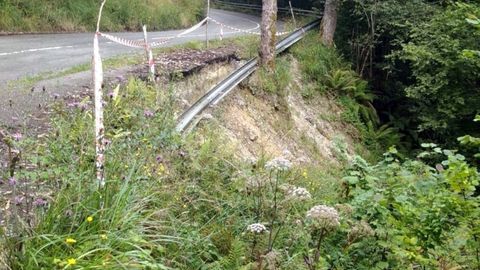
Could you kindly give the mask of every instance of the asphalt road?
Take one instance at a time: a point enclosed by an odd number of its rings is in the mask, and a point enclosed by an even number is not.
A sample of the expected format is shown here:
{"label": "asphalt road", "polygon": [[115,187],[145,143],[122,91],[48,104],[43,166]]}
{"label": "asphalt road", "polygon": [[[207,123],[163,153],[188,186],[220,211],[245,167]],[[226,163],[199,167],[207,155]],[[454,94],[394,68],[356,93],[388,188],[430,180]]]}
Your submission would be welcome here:
{"label": "asphalt road", "polygon": [[[40,73],[54,71],[59,71],[73,66],[90,62],[92,53],[92,47],[93,33],[76,33],[74,34],[50,34],[26,35],[0,36],[0,85],[5,85],[5,82]],[[210,16],[218,21],[237,28],[251,31],[259,32],[259,27],[260,18],[250,15],[213,9]],[[102,58],[106,58],[118,55],[141,51],[142,50],[122,46],[101,38],[100,45]],[[196,40],[205,40],[205,25],[195,31],[168,43],[164,46],[170,46]],[[149,32],[149,41],[159,41],[165,38],[177,35],[181,30],[173,31]],[[136,40],[143,40],[143,33],[137,32],[127,33],[109,33],[116,36]],[[220,34],[220,28],[217,24],[209,23],[209,39],[218,39]],[[240,34],[224,27],[223,32],[225,37]]]}

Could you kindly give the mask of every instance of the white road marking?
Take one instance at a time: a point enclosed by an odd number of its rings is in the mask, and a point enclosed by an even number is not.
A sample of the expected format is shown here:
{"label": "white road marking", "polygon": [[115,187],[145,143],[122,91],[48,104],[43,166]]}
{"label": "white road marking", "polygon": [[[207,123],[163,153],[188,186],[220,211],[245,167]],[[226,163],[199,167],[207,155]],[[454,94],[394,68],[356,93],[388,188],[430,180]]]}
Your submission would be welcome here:
{"label": "white road marking", "polygon": [[67,48],[72,48],[75,46],[58,46],[56,47],[52,47],[40,48],[24,50],[11,52],[5,53],[0,53],[0,56],[6,56],[10,55],[26,53],[33,52],[42,51],[53,50],[57,50]]}

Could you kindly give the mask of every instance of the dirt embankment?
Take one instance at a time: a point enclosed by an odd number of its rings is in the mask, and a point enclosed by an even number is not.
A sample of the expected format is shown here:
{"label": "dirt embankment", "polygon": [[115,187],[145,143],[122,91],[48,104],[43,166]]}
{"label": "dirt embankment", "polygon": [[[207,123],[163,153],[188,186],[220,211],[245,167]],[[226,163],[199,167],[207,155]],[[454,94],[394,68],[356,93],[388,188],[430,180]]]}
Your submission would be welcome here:
{"label": "dirt embankment", "polygon": [[[205,131],[212,130],[226,141],[228,146],[239,158],[248,160],[257,159],[262,157],[285,156],[299,164],[305,164],[327,166],[342,158],[347,158],[354,153],[355,136],[356,132],[354,128],[341,122],[342,109],[327,95],[320,95],[306,100],[301,94],[301,89],[306,86],[300,73],[296,60],[292,58],[290,62],[290,67],[292,78],[283,95],[267,94],[254,90],[258,78],[254,75],[214,108],[207,109],[194,123],[198,128]],[[224,65],[210,68],[203,71],[198,76],[207,80],[201,82],[195,78],[188,79],[184,84],[196,85],[189,92],[179,92],[179,112],[194,102],[208,89],[205,85],[210,77],[218,78],[220,74],[224,76],[236,67]]]}

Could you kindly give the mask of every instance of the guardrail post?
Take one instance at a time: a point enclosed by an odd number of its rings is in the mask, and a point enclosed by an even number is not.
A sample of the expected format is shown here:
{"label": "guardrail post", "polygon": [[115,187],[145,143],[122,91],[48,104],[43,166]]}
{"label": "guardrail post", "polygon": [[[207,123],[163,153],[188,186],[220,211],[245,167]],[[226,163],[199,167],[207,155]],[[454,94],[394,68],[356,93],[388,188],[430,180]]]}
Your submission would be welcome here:
{"label": "guardrail post", "polygon": [[143,27],[144,39],[144,43],[146,54],[147,59],[148,63],[149,71],[149,78],[154,84],[155,82],[155,65],[153,57],[153,54],[148,42],[147,30],[147,26],[145,24]]}

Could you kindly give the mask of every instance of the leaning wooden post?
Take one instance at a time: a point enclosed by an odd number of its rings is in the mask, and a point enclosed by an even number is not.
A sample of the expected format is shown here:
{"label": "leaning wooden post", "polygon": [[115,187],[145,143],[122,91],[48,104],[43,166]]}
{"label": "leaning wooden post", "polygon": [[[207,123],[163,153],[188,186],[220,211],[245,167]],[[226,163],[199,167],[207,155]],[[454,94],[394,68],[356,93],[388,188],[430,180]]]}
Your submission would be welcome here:
{"label": "leaning wooden post", "polygon": [[99,188],[105,188],[105,178],[104,167],[105,159],[104,154],[105,150],[104,137],[104,128],[103,105],[103,94],[102,90],[103,80],[103,73],[102,60],[100,54],[99,43],[98,38],[100,34],[99,30],[103,7],[104,7],[106,0],[103,0],[99,12],[96,31],[93,42],[93,80],[94,84],[95,126],[96,159],[96,175]]}
{"label": "leaning wooden post", "polygon": [[291,2],[292,1],[289,1],[289,5],[292,17],[293,22],[294,24],[294,28],[297,29],[297,25],[293,9]]}
{"label": "leaning wooden post", "polygon": [[144,37],[145,49],[148,63],[149,69],[149,77],[150,79],[154,84],[155,80],[155,65],[151,48],[148,42],[147,29],[146,25],[144,25],[143,28]]}
{"label": "leaning wooden post", "polygon": [[207,0],[207,12],[206,29],[206,47],[207,49],[209,45],[208,34],[208,27],[209,23],[210,9],[210,0]]}

